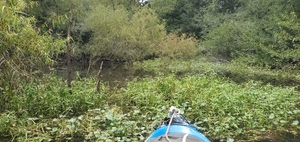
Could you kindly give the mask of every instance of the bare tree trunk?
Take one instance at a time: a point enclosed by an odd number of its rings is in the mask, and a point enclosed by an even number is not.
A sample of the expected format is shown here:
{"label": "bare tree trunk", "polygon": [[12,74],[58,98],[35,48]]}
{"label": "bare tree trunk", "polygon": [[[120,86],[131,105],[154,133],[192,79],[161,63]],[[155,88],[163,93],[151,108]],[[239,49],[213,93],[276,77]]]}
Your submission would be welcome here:
{"label": "bare tree trunk", "polygon": [[97,75],[97,80],[96,89],[96,93],[99,93],[100,91],[100,76],[102,69],[103,62],[102,60],[100,67],[100,68]]}
{"label": "bare tree trunk", "polygon": [[112,0],[113,10],[117,10],[115,8],[115,5],[114,0]]}
{"label": "bare tree trunk", "polygon": [[73,21],[73,14],[71,13],[68,26],[67,37],[67,84],[70,89],[70,94],[71,92],[71,80],[72,80],[71,76],[72,78],[71,73],[72,73],[71,70],[71,51],[72,51],[71,47],[72,49],[71,45],[72,47],[71,42],[72,39],[71,34],[71,29]]}
{"label": "bare tree trunk", "polygon": [[92,55],[90,55],[89,65],[86,73],[86,76],[88,76],[89,72],[94,64],[98,62],[97,61],[101,58],[98,58],[94,61],[92,61],[93,59]]}

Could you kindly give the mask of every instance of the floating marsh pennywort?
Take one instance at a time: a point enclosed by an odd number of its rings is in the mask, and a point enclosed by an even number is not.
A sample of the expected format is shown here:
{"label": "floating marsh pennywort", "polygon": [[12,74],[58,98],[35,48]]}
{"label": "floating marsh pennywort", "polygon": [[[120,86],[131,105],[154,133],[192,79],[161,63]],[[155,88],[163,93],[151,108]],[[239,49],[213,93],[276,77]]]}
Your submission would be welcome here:
{"label": "floating marsh pennywort", "polygon": [[154,77],[148,77],[136,79],[127,82],[126,87],[112,89],[104,84],[101,86],[101,90],[99,94],[94,92],[95,84],[95,80],[88,78],[77,78],[72,82],[73,88],[73,95],[68,94],[68,88],[60,78],[46,74],[43,78],[44,82],[36,83],[32,82],[24,88],[24,94],[13,99],[18,106],[10,105],[18,111],[6,113],[2,113],[0,121],[1,135],[7,137],[21,141],[64,140],[111,141],[143,141],[152,131],[154,126],[159,124],[169,106],[174,105],[180,107],[184,112],[184,116],[194,124],[207,136],[213,140],[248,140],[259,139],[263,135],[272,131],[287,132],[285,131],[295,132],[299,131],[299,124],[300,112],[299,108],[300,96],[299,92],[290,87],[277,87],[257,81],[249,81],[242,83],[236,83],[227,78],[218,76],[219,74],[206,72],[207,73],[190,74],[182,75],[179,77],[174,74],[166,75],[162,73],[158,74]]}
{"label": "floating marsh pennywort", "polygon": [[275,87],[271,85],[264,85],[260,82],[250,81],[243,84],[237,84],[226,79],[218,77],[214,74],[208,75],[200,74],[198,75],[185,76],[178,79],[173,74],[166,77],[146,78],[141,81],[129,83],[126,90],[120,95],[125,98],[121,100],[123,105],[133,105],[145,112],[152,111],[154,107],[166,106],[174,104],[183,107],[186,111],[185,116],[192,121],[209,136],[215,139],[222,139],[234,137],[240,135],[245,137],[264,133],[269,130],[286,130],[291,126],[299,125],[297,124],[300,115],[300,111],[296,105],[299,101],[299,93],[292,88],[285,88]]}

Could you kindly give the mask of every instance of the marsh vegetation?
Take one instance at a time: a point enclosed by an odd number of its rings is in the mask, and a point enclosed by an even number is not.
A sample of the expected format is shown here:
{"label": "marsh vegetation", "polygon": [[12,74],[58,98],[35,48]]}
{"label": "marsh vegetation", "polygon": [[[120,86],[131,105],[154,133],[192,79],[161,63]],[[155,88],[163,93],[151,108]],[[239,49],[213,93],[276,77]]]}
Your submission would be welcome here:
{"label": "marsh vegetation", "polygon": [[[184,116],[213,141],[299,141],[300,125],[300,72],[300,35],[299,4],[297,0],[276,0],[270,1],[254,0],[250,1],[242,0],[154,0],[141,7],[137,1],[119,0],[87,1],[75,0],[68,2],[61,0],[52,1],[30,0],[3,0],[0,4],[0,42],[0,139],[4,141],[126,141],[144,141],[165,116],[168,109],[172,104],[184,111]],[[98,87],[96,82],[101,82]]]}

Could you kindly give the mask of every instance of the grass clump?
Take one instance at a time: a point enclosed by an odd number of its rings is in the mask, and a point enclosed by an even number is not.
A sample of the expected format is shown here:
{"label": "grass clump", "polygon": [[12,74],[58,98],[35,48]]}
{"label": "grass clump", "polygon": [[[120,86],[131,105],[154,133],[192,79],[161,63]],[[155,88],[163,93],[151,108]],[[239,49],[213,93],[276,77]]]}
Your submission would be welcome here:
{"label": "grass clump", "polygon": [[80,114],[86,111],[91,107],[98,107],[102,105],[104,99],[101,97],[106,97],[108,90],[103,84],[101,92],[100,94],[95,93],[95,80],[91,79],[77,79],[72,82],[73,87],[71,91],[67,86],[65,82],[60,78],[56,76],[52,75],[44,75],[40,81],[34,81],[29,83],[22,88],[22,95],[16,95],[11,92],[11,98],[10,103],[7,103],[6,106],[10,110],[14,110],[17,114],[26,115],[32,117],[40,117],[40,116],[48,118],[58,117],[62,115],[70,117],[71,116]]}

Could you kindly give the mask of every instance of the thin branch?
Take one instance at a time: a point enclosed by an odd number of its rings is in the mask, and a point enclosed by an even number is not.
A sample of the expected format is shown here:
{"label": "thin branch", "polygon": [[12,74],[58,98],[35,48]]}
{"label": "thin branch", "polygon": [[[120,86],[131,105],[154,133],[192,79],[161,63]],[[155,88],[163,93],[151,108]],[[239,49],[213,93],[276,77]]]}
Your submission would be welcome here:
{"label": "thin branch", "polygon": [[103,62],[102,60],[100,67],[100,68],[97,75],[97,80],[96,89],[96,93],[99,93],[100,91],[100,76],[102,69]]}
{"label": "thin branch", "polygon": [[5,60],[3,56],[0,60],[0,67],[5,61]]}

